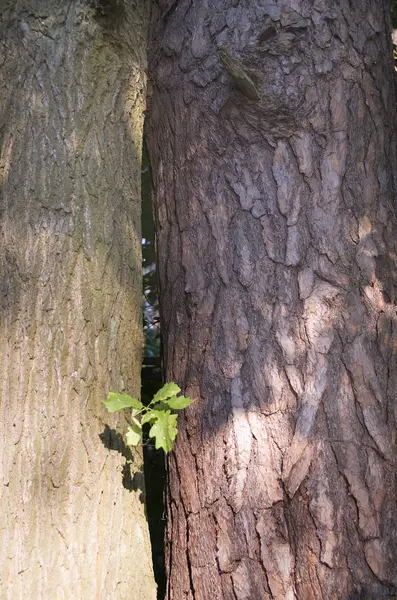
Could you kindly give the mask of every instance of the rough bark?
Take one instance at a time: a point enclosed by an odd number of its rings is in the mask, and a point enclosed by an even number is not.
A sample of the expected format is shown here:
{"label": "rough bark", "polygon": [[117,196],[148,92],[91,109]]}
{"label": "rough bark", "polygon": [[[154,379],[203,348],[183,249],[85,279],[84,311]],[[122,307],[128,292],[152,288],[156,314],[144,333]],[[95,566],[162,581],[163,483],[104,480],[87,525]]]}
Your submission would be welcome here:
{"label": "rough bark", "polygon": [[154,599],[156,595],[151,565],[150,546],[143,502],[142,454],[131,454],[116,429],[124,430],[124,417],[108,415],[102,403],[108,391],[125,390],[139,395],[142,341],[141,324],[140,168],[146,61],[145,54],[146,7],[144,2],[97,3],[46,0],[38,1],[0,2],[1,155],[0,172],[0,438],[1,442],[0,537],[0,597],[6,599]]}
{"label": "rough bark", "polygon": [[160,299],[167,380],[176,380],[196,401],[181,420],[176,449],[169,462],[168,533],[168,599],[220,600],[392,598],[397,585],[396,434],[396,219],[392,205],[395,195],[395,92],[387,2],[357,2],[229,0],[158,2],[153,15],[150,67],[153,86],[148,132],[156,201]]}

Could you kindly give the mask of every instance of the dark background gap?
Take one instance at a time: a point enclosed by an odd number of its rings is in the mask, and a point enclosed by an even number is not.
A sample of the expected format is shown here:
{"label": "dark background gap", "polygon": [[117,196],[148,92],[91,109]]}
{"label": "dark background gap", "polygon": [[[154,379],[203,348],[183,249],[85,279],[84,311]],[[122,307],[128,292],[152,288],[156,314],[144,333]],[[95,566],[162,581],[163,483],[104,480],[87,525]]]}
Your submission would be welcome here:
{"label": "dark background gap", "polygon": [[[142,201],[142,259],[143,281],[143,323],[145,338],[145,346],[141,377],[142,383],[141,397],[144,404],[148,404],[156,392],[163,385],[160,351],[160,334],[157,285],[155,241],[154,226],[151,197],[150,166],[146,149],[144,144],[141,177]],[[147,440],[148,429],[146,425],[144,448],[143,446],[146,495],[146,508],[152,548],[152,555],[154,574],[158,588],[157,595],[158,600],[164,600],[166,581],[165,572],[164,539],[166,520],[164,502],[165,472],[165,462],[163,450],[157,451]]]}

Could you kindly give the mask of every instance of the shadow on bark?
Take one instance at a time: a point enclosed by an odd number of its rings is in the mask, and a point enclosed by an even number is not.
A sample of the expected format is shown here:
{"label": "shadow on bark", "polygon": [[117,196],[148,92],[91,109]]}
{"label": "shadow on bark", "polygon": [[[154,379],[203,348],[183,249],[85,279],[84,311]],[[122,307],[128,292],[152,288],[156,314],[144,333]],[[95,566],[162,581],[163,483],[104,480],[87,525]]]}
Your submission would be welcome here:
{"label": "shadow on bark", "polygon": [[380,585],[374,585],[370,586],[360,587],[351,593],[345,600],[397,600],[397,590],[395,586],[391,585],[385,588],[384,586]]}
{"label": "shadow on bark", "polygon": [[145,490],[144,473],[140,471],[134,472],[131,477],[131,466],[134,462],[134,457],[129,447],[125,444],[123,436],[120,433],[106,425],[104,431],[99,436],[106,449],[116,451],[124,457],[126,461],[123,466],[122,471],[122,483],[124,488],[131,492],[134,491],[140,490],[141,493],[139,497],[140,500],[143,504],[145,501]]}

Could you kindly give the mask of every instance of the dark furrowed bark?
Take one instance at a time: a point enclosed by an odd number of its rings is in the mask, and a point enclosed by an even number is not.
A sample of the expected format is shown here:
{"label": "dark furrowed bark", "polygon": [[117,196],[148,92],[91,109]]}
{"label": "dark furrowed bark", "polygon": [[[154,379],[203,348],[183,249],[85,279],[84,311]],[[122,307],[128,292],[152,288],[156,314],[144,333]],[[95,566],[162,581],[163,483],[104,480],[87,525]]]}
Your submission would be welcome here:
{"label": "dark furrowed bark", "polygon": [[328,3],[319,1],[274,2],[217,0],[192,2],[181,0],[165,15],[160,2],[153,14],[151,52],[152,95],[147,130],[154,179],[161,306],[167,380],[176,380],[196,401],[181,420],[177,445],[169,463],[168,599],[218,600],[392,598],[397,584],[395,564],[397,554],[396,467],[396,222],[393,205],[395,190],[395,91],[387,2]]}
{"label": "dark furrowed bark", "polygon": [[108,391],[126,390],[138,395],[142,352],[141,313],[140,166],[145,84],[146,4],[118,2],[114,13],[108,3],[50,1],[0,3],[1,93],[0,124],[1,146],[0,179],[0,432],[1,447],[0,530],[0,598],[5,599],[123,599],[133,597],[153,600],[156,596],[151,564],[149,537],[142,499],[142,458],[140,452],[130,453],[116,429],[125,430],[125,418],[108,414],[102,402]]}

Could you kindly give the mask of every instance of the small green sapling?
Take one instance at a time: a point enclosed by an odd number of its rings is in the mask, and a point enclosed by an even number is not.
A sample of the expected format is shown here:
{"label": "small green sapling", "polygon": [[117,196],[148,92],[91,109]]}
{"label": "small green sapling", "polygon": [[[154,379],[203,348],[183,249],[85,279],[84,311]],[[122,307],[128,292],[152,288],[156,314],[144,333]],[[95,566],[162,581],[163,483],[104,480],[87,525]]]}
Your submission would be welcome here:
{"label": "small green sapling", "polygon": [[112,413],[127,408],[131,408],[131,420],[126,435],[127,443],[132,446],[136,446],[142,442],[142,426],[146,423],[150,424],[149,437],[155,439],[155,449],[161,448],[167,453],[172,450],[177,433],[177,414],[170,412],[173,410],[180,410],[189,406],[193,400],[180,394],[181,390],[177,384],[172,382],[164,385],[155,395],[148,405],[144,406],[140,400],[125,394],[110,392],[107,399],[103,401],[108,411]]}

